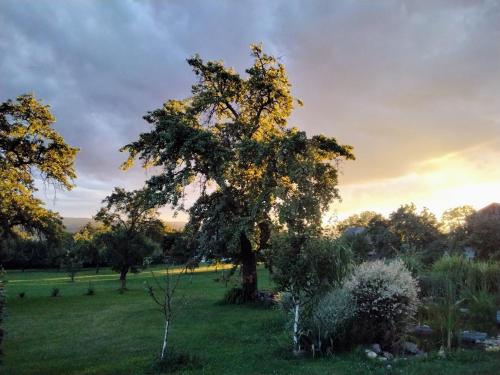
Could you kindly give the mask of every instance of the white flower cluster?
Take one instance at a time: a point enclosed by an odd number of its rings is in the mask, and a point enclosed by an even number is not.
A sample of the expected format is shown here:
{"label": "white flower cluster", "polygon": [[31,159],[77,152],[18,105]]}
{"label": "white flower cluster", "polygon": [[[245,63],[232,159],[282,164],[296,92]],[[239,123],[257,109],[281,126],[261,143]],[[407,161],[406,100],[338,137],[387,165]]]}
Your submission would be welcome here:
{"label": "white flower cluster", "polygon": [[388,263],[380,261],[366,262],[362,264],[357,268],[349,279],[345,282],[344,287],[354,298],[356,302],[358,315],[367,315],[382,316],[386,319],[395,323],[400,323],[413,317],[417,310],[419,304],[418,295],[419,289],[417,281],[414,279],[401,260],[395,260]]}

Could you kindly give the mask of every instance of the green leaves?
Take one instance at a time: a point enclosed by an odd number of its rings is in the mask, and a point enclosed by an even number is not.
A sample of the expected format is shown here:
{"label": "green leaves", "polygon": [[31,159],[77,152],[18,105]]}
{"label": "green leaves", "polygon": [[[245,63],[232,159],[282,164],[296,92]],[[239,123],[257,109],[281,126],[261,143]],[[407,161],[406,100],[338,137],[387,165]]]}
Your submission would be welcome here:
{"label": "green leaves", "polygon": [[122,149],[131,155],[123,167],[130,167],[135,159],[140,159],[144,167],[156,166],[160,172],[148,180],[146,190],[156,205],[169,204],[177,208],[183,208],[184,190],[192,184],[200,188],[200,196],[190,209],[190,229],[208,251],[237,257],[240,250],[240,235],[244,233],[257,251],[264,246],[272,226],[284,226],[299,231],[301,227],[321,227],[321,216],[333,199],[338,198],[336,161],[354,159],[351,147],[339,144],[335,139],[321,135],[308,138],[306,133],[286,126],[294,101],[285,68],[277,59],[264,53],[261,45],[251,45],[251,52],[254,62],[245,72],[245,76],[240,75],[221,61],[205,61],[197,55],[187,60],[198,79],[192,88],[190,97],[183,100],[168,100],[161,108],[148,113],[144,118],[152,127],[150,131],[140,135],[138,140],[127,145]]}
{"label": "green leaves", "polygon": [[31,95],[23,95],[18,97],[16,101],[8,100],[0,105],[0,237],[4,238],[15,234],[21,227],[24,231],[41,233],[47,236],[54,236],[61,231],[62,224],[59,216],[43,207],[42,201],[34,197],[34,174],[40,176],[44,181],[68,190],[73,187],[72,181],[76,176],[74,168],[74,158],[79,149],[73,148],[66,144],[62,136],[51,127],[56,120],[51,113],[49,107],[40,103]]}

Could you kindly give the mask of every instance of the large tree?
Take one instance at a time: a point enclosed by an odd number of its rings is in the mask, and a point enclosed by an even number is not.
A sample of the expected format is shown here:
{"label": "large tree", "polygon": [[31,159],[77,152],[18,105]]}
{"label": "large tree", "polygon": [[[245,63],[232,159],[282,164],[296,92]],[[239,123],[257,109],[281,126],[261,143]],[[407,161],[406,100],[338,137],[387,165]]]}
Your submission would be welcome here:
{"label": "large tree", "polygon": [[78,149],[69,146],[62,137],[53,127],[56,118],[51,114],[49,106],[41,104],[31,95],[23,95],[18,97],[16,101],[8,100],[0,105],[0,240],[15,236],[16,230],[49,237],[56,235],[62,225],[60,216],[45,208],[42,201],[34,196],[36,190],[35,181],[36,177],[59,188],[70,190],[73,186],[72,181],[76,176],[73,163]]}
{"label": "large tree", "polygon": [[93,218],[97,221],[102,223],[110,229],[100,235],[100,240],[104,244],[106,257],[113,270],[120,273],[121,290],[126,290],[126,276],[131,269],[142,266],[143,259],[161,246],[151,239],[151,233],[155,233],[164,226],[158,218],[158,212],[151,204],[148,196],[143,190],[127,191],[121,188],[115,188],[112,194],[104,199],[103,206]]}
{"label": "large tree", "polygon": [[428,263],[433,261],[444,253],[445,245],[445,238],[439,229],[439,223],[435,216],[426,208],[422,209],[421,212],[417,212],[416,205],[412,203],[400,206],[397,210],[390,214],[390,229],[396,240],[395,243],[397,249],[404,253],[408,251],[415,251],[421,254],[424,262]]}
{"label": "large tree", "polygon": [[123,149],[131,154],[124,167],[130,167],[136,158],[142,160],[144,166],[155,166],[160,171],[148,180],[147,188],[157,205],[169,204],[178,209],[184,209],[183,199],[186,186],[193,185],[200,187],[200,196],[189,209],[190,220],[187,228],[198,240],[200,249],[216,257],[229,257],[241,267],[243,292],[247,299],[252,300],[257,294],[256,254],[267,246],[273,225],[286,225],[290,228],[320,226],[322,213],[338,195],[337,184],[337,165],[335,161],[354,158],[350,146],[341,145],[333,138],[320,135],[308,137],[305,132],[286,126],[293,109],[294,101],[284,66],[273,57],[264,53],[260,46],[253,45],[250,50],[255,61],[243,77],[220,61],[205,62],[198,55],[187,60],[199,80],[192,87],[192,95],[184,100],[169,100],[162,107],[147,114],[144,118],[152,127],[151,131],[141,134],[138,140],[127,145]]}
{"label": "large tree", "polygon": [[500,204],[494,203],[468,216],[466,220],[466,229],[468,238],[467,242],[476,249],[478,257],[482,259],[487,259],[500,260]]}

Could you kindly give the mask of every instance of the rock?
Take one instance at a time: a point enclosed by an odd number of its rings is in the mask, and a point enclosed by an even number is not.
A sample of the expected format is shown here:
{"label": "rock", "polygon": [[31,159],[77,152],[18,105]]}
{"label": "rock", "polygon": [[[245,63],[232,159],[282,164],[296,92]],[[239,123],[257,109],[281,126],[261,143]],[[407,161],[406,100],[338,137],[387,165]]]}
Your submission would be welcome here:
{"label": "rock", "polygon": [[461,313],[465,315],[468,315],[470,312],[471,311],[467,308],[461,308],[459,309],[460,313]]}
{"label": "rock", "polygon": [[374,352],[370,350],[366,351],[366,354],[367,358],[372,359],[373,359],[377,358],[377,354]]}
{"label": "rock", "polygon": [[438,356],[438,357],[442,358],[446,358],[446,353],[443,346],[441,346],[440,349],[437,354]]}
{"label": "rock", "polygon": [[427,325],[417,325],[413,331],[414,334],[422,336],[428,336],[432,335],[433,331],[431,327]]}
{"label": "rock", "polygon": [[380,355],[382,352],[381,346],[377,343],[371,345],[371,350],[377,354],[378,355]]}
{"label": "rock", "polygon": [[404,351],[409,353],[415,355],[419,354],[421,352],[418,348],[416,344],[411,342],[405,342],[403,346]]}
{"label": "rock", "polygon": [[483,332],[475,331],[464,331],[460,333],[460,340],[465,343],[467,343],[474,344],[483,342],[487,337],[487,333]]}
{"label": "rock", "polygon": [[380,356],[378,358],[379,361],[383,362],[388,360],[386,357]]}
{"label": "rock", "polygon": [[393,359],[394,357],[394,355],[389,352],[384,351],[382,354],[383,356],[389,360]]}

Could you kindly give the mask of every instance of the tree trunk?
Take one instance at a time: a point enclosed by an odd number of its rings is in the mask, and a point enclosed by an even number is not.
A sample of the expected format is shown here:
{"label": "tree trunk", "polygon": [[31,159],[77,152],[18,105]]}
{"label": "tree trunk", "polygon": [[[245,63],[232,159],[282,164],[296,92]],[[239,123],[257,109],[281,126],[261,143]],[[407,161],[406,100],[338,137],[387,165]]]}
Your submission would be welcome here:
{"label": "tree trunk", "polygon": [[169,323],[169,319],[165,320],[165,326],[164,337],[161,355],[161,360],[163,360],[166,358],[168,350],[168,335]]}
{"label": "tree trunk", "polygon": [[299,313],[300,305],[299,301],[294,301],[294,317],[293,332],[293,336],[294,352],[296,353],[300,352],[299,337]]}
{"label": "tree trunk", "polygon": [[122,267],[120,274],[121,291],[122,290],[126,290],[126,276],[128,272],[128,267]]}
{"label": "tree trunk", "polygon": [[257,298],[257,278],[256,255],[248,238],[245,233],[241,233],[240,237],[241,251],[241,260],[242,268],[241,266],[243,296],[245,301],[255,301]]}

